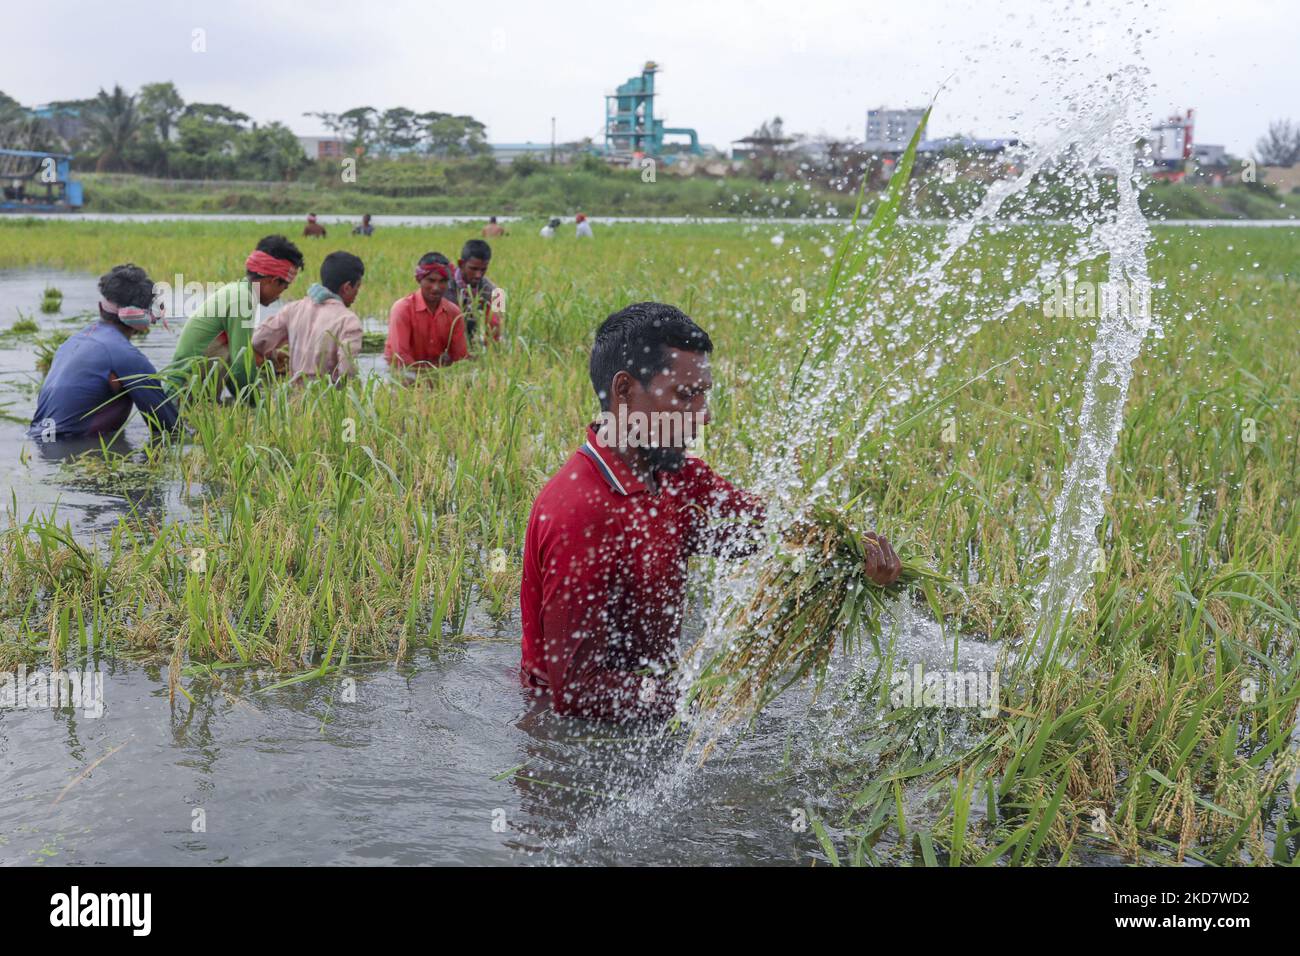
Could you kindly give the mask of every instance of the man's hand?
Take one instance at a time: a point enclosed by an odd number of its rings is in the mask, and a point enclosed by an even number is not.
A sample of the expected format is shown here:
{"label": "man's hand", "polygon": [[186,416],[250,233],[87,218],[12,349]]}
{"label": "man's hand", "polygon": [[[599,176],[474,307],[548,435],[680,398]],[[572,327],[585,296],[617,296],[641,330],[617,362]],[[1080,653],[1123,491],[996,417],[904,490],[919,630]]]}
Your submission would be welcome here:
{"label": "man's hand", "polygon": [[901,562],[886,538],[873,531],[864,535],[865,568],[868,578],[878,585],[885,586],[892,584],[899,578],[902,569]]}

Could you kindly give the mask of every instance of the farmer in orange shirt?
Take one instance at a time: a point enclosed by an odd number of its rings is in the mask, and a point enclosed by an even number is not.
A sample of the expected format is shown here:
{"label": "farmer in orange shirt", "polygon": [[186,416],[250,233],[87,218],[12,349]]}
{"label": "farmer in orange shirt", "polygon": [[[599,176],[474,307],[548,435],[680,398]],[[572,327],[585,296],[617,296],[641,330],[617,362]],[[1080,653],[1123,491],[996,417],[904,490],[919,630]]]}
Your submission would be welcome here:
{"label": "farmer in orange shirt", "polygon": [[385,357],[391,370],[401,370],[409,376],[415,370],[447,366],[468,356],[466,332],[460,309],[445,296],[453,271],[450,261],[440,253],[430,252],[420,259],[414,274],[420,288],[395,302],[390,311]]}

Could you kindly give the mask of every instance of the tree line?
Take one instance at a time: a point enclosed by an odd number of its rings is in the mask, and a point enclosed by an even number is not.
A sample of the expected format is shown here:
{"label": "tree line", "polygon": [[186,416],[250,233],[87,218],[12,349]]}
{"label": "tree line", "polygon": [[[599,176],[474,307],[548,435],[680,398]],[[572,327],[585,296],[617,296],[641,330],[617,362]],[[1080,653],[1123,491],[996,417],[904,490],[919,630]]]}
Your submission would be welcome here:
{"label": "tree line", "polygon": [[[146,84],[132,94],[116,84],[111,91],[100,89],[94,98],[51,102],[39,115],[22,107],[17,101],[0,91],[0,145],[12,148],[73,152],[79,163],[102,172],[130,172],[173,178],[291,180],[312,164],[295,134],[282,122],[257,124],[249,116],[221,103],[185,102],[173,82]],[[309,113],[344,144],[345,155],[395,157],[405,155],[450,158],[473,156],[489,152],[485,125],[470,116],[436,112],[419,113],[401,106],[381,111],[368,107],[359,107],[340,113]]]}

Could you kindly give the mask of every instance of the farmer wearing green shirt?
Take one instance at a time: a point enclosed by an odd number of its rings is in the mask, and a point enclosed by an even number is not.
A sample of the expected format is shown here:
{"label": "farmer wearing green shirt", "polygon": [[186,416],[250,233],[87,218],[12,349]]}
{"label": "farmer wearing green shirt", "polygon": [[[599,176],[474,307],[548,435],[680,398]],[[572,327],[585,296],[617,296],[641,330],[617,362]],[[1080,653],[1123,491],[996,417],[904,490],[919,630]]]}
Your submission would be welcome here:
{"label": "farmer wearing green shirt", "polygon": [[262,239],[247,259],[245,277],[217,289],[186,322],[178,339],[173,359],[168,368],[168,378],[177,387],[183,384],[196,364],[205,360],[214,360],[222,367],[224,380],[236,398],[252,382],[263,359],[250,347],[259,307],[269,306],[287,290],[304,264],[303,256],[297,247],[283,235],[271,235]]}

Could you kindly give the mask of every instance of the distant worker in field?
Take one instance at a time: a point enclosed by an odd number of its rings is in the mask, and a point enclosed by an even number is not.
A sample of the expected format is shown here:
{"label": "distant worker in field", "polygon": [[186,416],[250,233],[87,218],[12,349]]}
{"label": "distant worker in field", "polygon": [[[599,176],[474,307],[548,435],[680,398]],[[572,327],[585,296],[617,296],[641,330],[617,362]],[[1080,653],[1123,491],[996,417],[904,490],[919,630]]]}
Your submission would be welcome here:
{"label": "distant worker in field", "polygon": [[485,238],[494,238],[506,235],[506,230],[497,221],[497,216],[492,216],[482,230],[482,236]]}
{"label": "distant worker in field", "polygon": [[248,387],[254,381],[261,359],[251,347],[251,336],[263,309],[277,301],[290,286],[305,263],[296,245],[281,234],[263,237],[245,261],[245,276],[216,290],[185,323],[166,373],[169,380],[179,388],[194,369],[216,366],[223,385],[234,395],[252,399]]}
{"label": "distant worker in field", "polygon": [[307,218],[306,224],[303,233],[304,237],[310,237],[323,238],[327,235],[325,227],[317,221],[317,217],[315,213],[310,213]]}
{"label": "distant worker in field", "polygon": [[138,408],[154,433],[176,429],[179,417],[176,404],[166,391],[151,361],[129,340],[146,332],[161,315],[155,304],[154,283],[141,267],[131,264],[117,265],[99,280],[99,320],[59,345],[38,395],[37,407],[27,434],[39,441],[113,434],[124,425],[133,407]]}
{"label": "distant worker in field", "polygon": [[577,238],[594,238],[594,236],[591,225],[584,213],[578,213],[576,217],[576,234]]}
{"label": "distant worker in field", "polygon": [[415,371],[448,366],[467,357],[468,349],[464,325],[459,307],[448,299],[446,292],[453,275],[453,268],[447,257],[437,252],[430,252],[421,257],[416,267],[415,278],[420,285],[416,291],[396,301],[390,311],[388,333],[384,355],[391,370],[402,372],[408,380]]}
{"label": "distant worker in field", "polygon": [[562,221],[558,218],[553,218],[540,230],[540,237],[548,239],[552,238],[556,235],[556,231],[560,226]]}
{"label": "distant worker in field", "polygon": [[[756,495],[738,490],[685,450],[709,419],[708,393],[713,383],[709,357],[714,347],[707,333],[681,311],[669,305],[643,301],[609,316],[597,331],[589,360],[590,380],[601,405],[601,418],[587,428],[585,441],[538,494],[526,529],[521,596],[522,626],[521,680],[539,696],[547,696],[556,714],[614,721],[669,718],[678,706],[673,674],[685,612],[687,559],[695,554],[735,558],[753,550],[764,521],[764,507]],[[902,566],[886,539],[868,534],[867,575],[881,586],[895,582]]]}
{"label": "distant worker in field", "polygon": [[486,345],[488,341],[499,341],[501,334],[501,314],[504,309],[504,293],[486,277],[492,255],[491,247],[484,239],[470,239],[463,245],[455,272],[447,287],[446,297],[461,309],[468,343],[472,349],[480,343]]}
{"label": "distant worker in field", "polygon": [[290,303],[258,326],[252,337],[252,347],[263,360],[273,360],[276,353],[288,346],[287,371],[292,382],[312,378],[328,378],[336,384],[357,372],[357,357],[361,351],[363,332],[361,321],[350,309],[358,294],[365,270],[362,259],[346,251],[336,251],[325,257],[320,268],[320,281],[309,286],[306,298]]}
{"label": "distant worker in field", "polygon": [[354,235],[368,236],[372,235],[374,230],[371,221],[371,214],[363,214],[362,220],[360,224],[354,227],[352,231]]}

